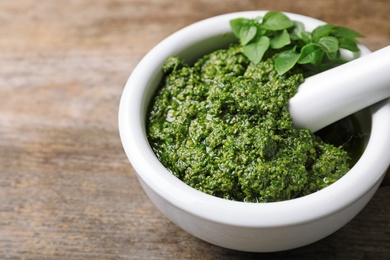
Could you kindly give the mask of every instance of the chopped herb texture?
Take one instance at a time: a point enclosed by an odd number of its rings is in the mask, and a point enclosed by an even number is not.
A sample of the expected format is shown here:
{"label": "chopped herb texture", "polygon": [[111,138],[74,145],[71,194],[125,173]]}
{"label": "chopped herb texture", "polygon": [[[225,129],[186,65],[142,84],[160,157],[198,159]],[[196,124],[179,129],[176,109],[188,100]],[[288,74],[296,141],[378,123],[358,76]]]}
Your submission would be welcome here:
{"label": "chopped herb texture", "polygon": [[[273,202],[291,199],[315,192],[333,183],[345,174],[349,169],[350,160],[347,152],[339,147],[324,142],[317,136],[305,129],[295,129],[288,111],[288,100],[295,95],[299,86],[304,80],[304,75],[293,67],[281,74],[277,67],[277,59],[281,54],[268,55],[254,61],[248,58],[246,46],[252,43],[258,46],[266,45],[281,49],[291,44],[285,35],[297,31],[295,23],[279,13],[271,13],[263,18],[261,27],[258,20],[239,20],[231,23],[234,31],[246,45],[236,44],[226,49],[218,50],[202,57],[192,66],[177,57],[169,57],[163,68],[165,76],[148,112],[147,131],[150,144],[156,155],[165,167],[185,183],[194,188],[211,195],[231,200],[250,202]],[[318,39],[333,52],[332,39],[323,38],[329,36],[328,28],[323,28],[324,32],[318,31]],[[296,62],[302,58],[289,49],[284,52],[285,58]],[[257,57],[262,55],[253,48]],[[268,31],[276,32],[269,37]],[[260,30],[262,36],[257,36]]]}

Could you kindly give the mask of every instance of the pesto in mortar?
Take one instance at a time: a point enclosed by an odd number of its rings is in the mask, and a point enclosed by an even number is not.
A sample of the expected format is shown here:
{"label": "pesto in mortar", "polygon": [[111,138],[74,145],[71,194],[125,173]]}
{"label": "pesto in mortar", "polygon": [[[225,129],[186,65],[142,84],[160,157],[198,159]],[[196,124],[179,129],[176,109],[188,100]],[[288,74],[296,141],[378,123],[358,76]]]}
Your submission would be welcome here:
{"label": "pesto in mortar", "polygon": [[286,200],[313,193],[333,183],[346,173],[350,169],[348,153],[340,147],[326,143],[306,129],[294,129],[288,109],[288,101],[297,91],[298,87],[304,80],[303,74],[295,71],[280,75],[275,71],[273,59],[269,58],[257,64],[250,62],[239,45],[233,45],[227,49],[218,50],[201,58],[192,66],[176,57],[169,57],[163,68],[165,76],[149,110],[147,125],[148,137],[152,148],[162,164],[181,180],[192,187],[208,194],[227,199],[250,202],[270,202]]}

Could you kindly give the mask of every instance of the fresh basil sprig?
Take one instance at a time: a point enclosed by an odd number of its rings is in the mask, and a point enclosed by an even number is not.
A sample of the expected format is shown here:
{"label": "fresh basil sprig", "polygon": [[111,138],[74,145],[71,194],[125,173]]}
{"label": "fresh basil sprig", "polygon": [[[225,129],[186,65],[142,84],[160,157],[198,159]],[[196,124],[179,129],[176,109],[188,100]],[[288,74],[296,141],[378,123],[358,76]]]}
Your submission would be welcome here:
{"label": "fresh basil sprig", "polygon": [[275,68],[280,75],[284,74],[298,64],[305,66],[309,66],[317,72],[325,70],[329,68],[345,62],[340,58],[340,49],[345,49],[354,52],[359,52],[356,38],[364,37],[363,35],[349,28],[327,24],[317,27],[311,32],[305,31],[304,25],[301,22],[293,21],[283,13],[274,11],[269,11],[262,17],[258,17],[253,19],[241,18],[234,19],[229,22],[234,35],[238,38],[243,49],[243,53],[254,63],[259,63],[268,52],[276,54],[275,63]]}

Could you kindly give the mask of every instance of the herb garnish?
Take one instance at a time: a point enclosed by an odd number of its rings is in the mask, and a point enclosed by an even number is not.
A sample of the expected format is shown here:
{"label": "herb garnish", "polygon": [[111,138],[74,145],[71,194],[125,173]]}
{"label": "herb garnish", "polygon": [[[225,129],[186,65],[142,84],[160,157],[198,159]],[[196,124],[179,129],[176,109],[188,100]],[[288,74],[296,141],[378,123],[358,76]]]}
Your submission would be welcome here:
{"label": "herb garnish", "polygon": [[363,35],[349,28],[327,24],[317,27],[311,32],[305,31],[304,25],[301,22],[293,21],[283,13],[274,11],[269,11],[262,17],[258,17],[253,19],[239,18],[231,20],[230,23],[234,35],[238,38],[243,49],[243,53],[254,63],[259,63],[267,53],[272,54],[276,53],[275,64],[275,68],[281,76],[298,64],[306,66],[306,69],[313,70],[317,73],[345,62],[340,58],[340,49],[345,49],[354,52],[359,51],[356,38],[364,37]]}

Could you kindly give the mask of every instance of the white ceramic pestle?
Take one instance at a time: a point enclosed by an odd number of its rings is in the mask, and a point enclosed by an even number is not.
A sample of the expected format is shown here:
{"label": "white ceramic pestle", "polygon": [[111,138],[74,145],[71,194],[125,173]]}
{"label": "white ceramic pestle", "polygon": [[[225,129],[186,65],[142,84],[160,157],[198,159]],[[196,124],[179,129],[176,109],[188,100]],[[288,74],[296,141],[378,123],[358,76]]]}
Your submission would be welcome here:
{"label": "white ceramic pestle", "polygon": [[387,47],[316,75],[307,78],[304,83],[300,86],[297,93],[289,102],[289,110],[296,128],[308,128],[314,132],[342,118],[389,97],[390,97],[390,46]]}

